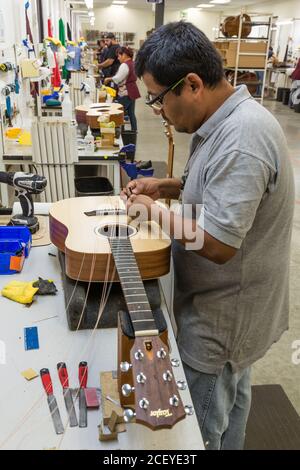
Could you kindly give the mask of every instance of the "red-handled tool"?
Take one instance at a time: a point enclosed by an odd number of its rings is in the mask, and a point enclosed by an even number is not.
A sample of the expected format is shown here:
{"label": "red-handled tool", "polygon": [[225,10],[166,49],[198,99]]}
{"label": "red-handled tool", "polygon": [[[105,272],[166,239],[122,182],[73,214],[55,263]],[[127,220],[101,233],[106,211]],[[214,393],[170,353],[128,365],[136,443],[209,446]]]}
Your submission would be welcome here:
{"label": "red-handled tool", "polygon": [[53,394],[53,387],[51,378],[49,370],[45,368],[40,370],[40,374],[43,385],[47,395],[47,399],[55,430],[56,434],[63,434],[64,430],[59,411],[56,399]]}
{"label": "red-handled tool", "polygon": [[78,423],[74,405],[71,391],[69,387],[69,380],[67,368],[65,363],[62,362],[57,364],[57,367],[59,378],[63,388],[63,392],[65,403],[69,418],[70,426],[70,427],[74,427],[78,426]]}
{"label": "red-handled tool", "polygon": [[87,385],[88,373],[88,367],[87,362],[80,362],[79,367],[79,385],[80,389],[79,394],[79,427],[87,427],[87,407],[85,395],[85,389]]}

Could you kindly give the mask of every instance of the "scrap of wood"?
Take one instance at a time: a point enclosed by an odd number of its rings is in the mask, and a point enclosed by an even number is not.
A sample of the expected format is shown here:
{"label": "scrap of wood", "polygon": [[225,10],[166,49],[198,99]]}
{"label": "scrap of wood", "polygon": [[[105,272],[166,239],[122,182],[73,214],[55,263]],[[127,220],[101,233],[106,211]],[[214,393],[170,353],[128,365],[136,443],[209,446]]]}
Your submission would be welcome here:
{"label": "scrap of wood", "polygon": [[111,432],[111,433],[115,432],[116,427],[118,418],[118,414],[114,411],[113,410],[107,426]]}
{"label": "scrap of wood", "polygon": [[116,431],[115,432],[111,432],[108,427],[102,423],[101,423],[99,427],[99,440],[102,441],[108,441],[117,440],[118,435]]}
{"label": "scrap of wood", "polygon": [[20,374],[28,381],[30,381],[39,376],[31,367],[30,369],[24,371]]}
{"label": "scrap of wood", "polygon": [[123,410],[121,406],[106,399],[107,396],[110,396],[115,402],[119,402],[118,384],[117,379],[113,378],[112,372],[103,372],[100,374],[101,392],[101,401],[103,420],[104,425],[108,425],[110,419],[113,411],[115,411],[118,417],[117,420],[117,424],[124,423]]}

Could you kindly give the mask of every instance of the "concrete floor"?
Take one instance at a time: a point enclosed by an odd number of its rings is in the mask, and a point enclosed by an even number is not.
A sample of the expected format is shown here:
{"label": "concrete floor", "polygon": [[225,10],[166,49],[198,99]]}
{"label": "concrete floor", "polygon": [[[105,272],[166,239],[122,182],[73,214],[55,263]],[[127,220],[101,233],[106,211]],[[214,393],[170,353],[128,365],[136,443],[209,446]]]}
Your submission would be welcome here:
{"label": "concrete floor", "polygon": [[[288,141],[289,148],[295,174],[296,190],[295,212],[291,262],[291,295],[290,328],[282,337],[280,341],[271,348],[267,355],[253,366],[252,379],[253,384],[281,384],[300,416],[300,365],[294,365],[292,361],[293,350],[292,345],[297,339],[299,343],[298,349],[300,349],[300,115],[282,104],[274,101],[265,101],[265,105],[275,116],[282,126]],[[136,158],[140,160],[167,161],[168,145],[161,119],[153,114],[153,112],[144,105],[144,97],[137,102],[137,114],[139,130],[137,153]],[[175,134],[175,151],[174,176],[181,176],[188,155],[190,136],[182,134]]]}

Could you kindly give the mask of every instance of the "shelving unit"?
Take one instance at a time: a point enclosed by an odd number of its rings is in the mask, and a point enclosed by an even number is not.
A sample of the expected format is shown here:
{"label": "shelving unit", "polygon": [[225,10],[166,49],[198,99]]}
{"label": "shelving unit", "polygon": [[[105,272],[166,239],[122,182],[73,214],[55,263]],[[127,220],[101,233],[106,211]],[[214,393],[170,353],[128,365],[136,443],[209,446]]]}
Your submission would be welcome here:
{"label": "shelving unit", "polygon": [[[113,32],[119,44],[124,45],[126,45],[134,48],[136,43],[136,34],[132,32],[119,32],[111,31],[109,32]],[[90,30],[86,30],[86,39],[90,48],[97,48],[97,40],[101,38],[101,37],[105,37],[106,34],[108,34],[108,31]]]}
{"label": "shelving unit", "polygon": [[[272,28],[273,24],[273,14],[267,13],[247,12],[251,19],[251,27],[257,27],[264,30],[263,32],[259,31],[257,36],[251,36],[253,30],[247,38],[242,38],[242,31],[244,23],[243,12],[241,12],[240,17],[238,34],[237,37],[226,38],[220,35],[220,30],[214,44],[221,50],[221,44],[226,43],[232,51],[230,57],[233,61],[234,65],[223,64],[225,69],[234,71],[233,86],[243,83],[247,85],[260,86],[261,93],[258,95],[254,94],[254,98],[263,104],[264,96],[264,92],[266,81],[268,57],[268,52],[271,41]],[[255,81],[244,82],[238,81],[238,74],[242,71],[248,72],[252,71],[261,73],[261,78]],[[219,23],[222,24],[222,16]]]}

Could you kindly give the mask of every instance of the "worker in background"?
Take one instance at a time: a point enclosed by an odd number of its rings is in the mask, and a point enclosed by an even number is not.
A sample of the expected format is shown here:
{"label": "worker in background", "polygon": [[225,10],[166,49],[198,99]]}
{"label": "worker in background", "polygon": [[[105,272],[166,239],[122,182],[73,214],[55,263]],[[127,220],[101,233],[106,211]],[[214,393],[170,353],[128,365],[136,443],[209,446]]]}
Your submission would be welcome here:
{"label": "worker in background", "polygon": [[105,41],[107,48],[106,54],[105,56],[105,60],[99,64],[99,68],[103,73],[105,77],[110,77],[115,75],[119,69],[120,63],[117,56],[117,51],[120,47],[116,40],[114,33],[107,33]]}
{"label": "worker in background", "polygon": [[101,39],[97,41],[98,48],[97,55],[97,59],[99,64],[103,63],[106,59],[108,49],[105,42],[105,38],[101,38]]}
{"label": "worker in background", "polygon": [[[234,88],[225,80],[221,57],[206,36],[189,22],[176,22],[160,27],[143,44],[136,57],[136,74],[143,79],[148,92],[147,103],[178,131],[192,135],[192,142],[183,177],[166,179],[144,178],[130,182],[122,195],[127,198],[128,215],[157,221],[171,237],[175,279],[173,308],[177,327],[177,341],[202,435],[207,449],[243,449],[246,427],[251,401],[251,365],[263,356],[288,328],[289,304],[289,266],[294,204],[294,179],[285,136],[278,122],[271,113],[253,99],[244,84]],[[177,199],[181,202],[176,213],[155,203],[159,199]]]}
{"label": "worker in background", "polygon": [[109,84],[112,80],[118,87],[118,102],[124,106],[125,113],[129,116],[132,131],[137,131],[137,121],[135,113],[135,101],[141,96],[137,85],[137,77],[135,71],[135,65],[133,60],[134,52],[131,48],[123,46],[124,47],[119,48],[117,52],[118,59],[121,65],[120,66],[117,73],[112,77],[107,77],[104,81],[105,84]]}

